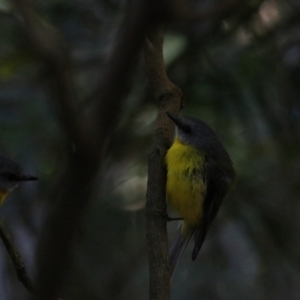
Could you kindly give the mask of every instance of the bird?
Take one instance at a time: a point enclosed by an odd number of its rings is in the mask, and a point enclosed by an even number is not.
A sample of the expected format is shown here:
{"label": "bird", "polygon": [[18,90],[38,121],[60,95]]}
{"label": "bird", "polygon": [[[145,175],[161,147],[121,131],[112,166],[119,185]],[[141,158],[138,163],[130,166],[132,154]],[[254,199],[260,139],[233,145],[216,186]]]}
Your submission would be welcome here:
{"label": "bird", "polygon": [[187,245],[193,236],[194,242],[194,247],[192,253],[192,260],[195,260],[202,246],[208,231],[218,212],[225,197],[235,184],[236,174],[230,157],[217,135],[206,123],[199,119],[192,117],[177,117],[166,111],[167,116],[174,122],[176,131],[175,138],[165,157],[165,161],[167,170],[166,193],[168,205],[182,218],[177,238],[170,249],[170,271],[172,276],[179,260]]}
{"label": "bird", "polygon": [[25,173],[21,167],[15,162],[8,157],[1,154],[0,155],[0,206],[3,204],[7,196],[12,190],[18,186],[20,182],[27,181],[31,181],[38,180],[38,177]]}

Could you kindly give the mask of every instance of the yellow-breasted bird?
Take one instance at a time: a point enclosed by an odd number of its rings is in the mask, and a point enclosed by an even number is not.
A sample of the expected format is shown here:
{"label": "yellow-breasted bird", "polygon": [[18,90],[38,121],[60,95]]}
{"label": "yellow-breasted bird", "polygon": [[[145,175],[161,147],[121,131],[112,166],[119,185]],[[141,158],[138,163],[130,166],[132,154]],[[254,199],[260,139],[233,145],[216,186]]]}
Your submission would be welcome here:
{"label": "yellow-breasted bird", "polygon": [[170,261],[171,273],[172,275],[180,257],[193,235],[195,243],[192,255],[192,260],[195,260],[205,239],[208,230],[216,216],[223,200],[235,182],[235,173],[232,162],[227,152],[219,139],[213,130],[205,123],[198,119],[190,117],[176,117],[167,112],[168,117],[176,124],[176,134],[174,142],[168,151],[165,158],[167,169],[167,177],[166,190],[168,203],[183,219],[180,229],[179,236],[171,248],[170,253]]}
{"label": "yellow-breasted bird", "polygon": [[25,181],[30,181],[37,180],[38,178],[34,176],[25,173],[21,167],[16,163],[9,158],[1,154],[0,155],[0,205],[2,205],[5,199],[9,192],[10,192],[16,187],[17,187],[20,182]]}

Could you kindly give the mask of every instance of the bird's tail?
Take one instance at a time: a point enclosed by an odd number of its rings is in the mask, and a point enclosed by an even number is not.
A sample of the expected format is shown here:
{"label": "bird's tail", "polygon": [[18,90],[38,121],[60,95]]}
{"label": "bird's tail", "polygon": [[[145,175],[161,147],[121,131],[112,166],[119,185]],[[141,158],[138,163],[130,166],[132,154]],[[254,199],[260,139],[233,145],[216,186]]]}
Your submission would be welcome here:
{"label": "bird's tail", "polygon": [[187,237],[183,237],[180,229],[179,229],[177,238],[173,244],[170,249],[170,272],[171,278],[176,268],[180,258],[184,251],[188,243],[192,236],[193,232],[193,230],[191,231]]}

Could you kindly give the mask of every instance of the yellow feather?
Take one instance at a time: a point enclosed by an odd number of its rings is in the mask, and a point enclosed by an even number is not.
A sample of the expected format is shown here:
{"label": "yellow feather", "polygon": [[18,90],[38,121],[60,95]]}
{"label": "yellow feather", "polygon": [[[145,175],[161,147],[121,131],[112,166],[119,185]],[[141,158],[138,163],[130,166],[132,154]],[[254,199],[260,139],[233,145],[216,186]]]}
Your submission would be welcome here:
{"label": "yellow feather", "polygon": [[171,147],[168,151],[165,158],[167,167],[167,185],[166,183],[167,200],[169,204],[180,216],[184,218],[183,234],[188,235],[189,231],[199,223],[201,219],[203,211],[203,203],[206,191],[206,187],[202,176],[204,163],[204,155],[193,147],[182,143],[177,138]]}

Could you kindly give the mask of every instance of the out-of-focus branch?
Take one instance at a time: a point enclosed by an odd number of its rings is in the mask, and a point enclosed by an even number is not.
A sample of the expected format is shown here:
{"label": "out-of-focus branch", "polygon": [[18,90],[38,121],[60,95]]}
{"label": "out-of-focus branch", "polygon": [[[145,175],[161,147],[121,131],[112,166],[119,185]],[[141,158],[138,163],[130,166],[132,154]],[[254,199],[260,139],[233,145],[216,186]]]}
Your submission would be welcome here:
{"label": "out-of-focus branch", "polygon": [[0,236],[11,258],[15,268],[18,278],[30,294],[34,292],[34,288],[30,278],[29,277],[26,271],[24,263],[21,256],[17,250],[13,242],[12,238],[5,225],[2,219],[0,217]]}
{"label": "out-of-focus branch", "polygon": [[113,51],[99,85],[99,89],[95,93],[95,97],[99,97],[98,105],[93,118],[96,124],[95,128],[98,137],[96,142],[100,143],[107,134],[109,130],[108,124],[114,124],[118,119],[119,106],[123,95],[127,93],[129,88],[129,82],[128,77],[133,71],[136,64],[137,56],[144,42],[145,32],[150,23],[154,23],[159,22],[166,17],[166,13],[167,9],[158,1],[149,0],[143,1],[136,0],[130,1],[130,9],[127,13],[127,20],[120,29],[118,37]]}
{"label": "out-of-focus branch", "polygon": [[63,276],[67,272],[71,259],[70,249],[77,226],[88,202],[91,191],[92,182],[97,173],[100,153],[93,148],[87,134],[79,122],[74,110],[74,99],[73,84],[69,71],[68,54],[65,50],[63,42],[58,32],[36,14],[31,8],[29,3],[25,0],[15,0],[16,14],[30,41],[33,49],[43,60],[49,73],[52,84],[50,90],[52,94],[51,104],[55,107],[56,115],[67,135],[66,136],[74,145],[74,151],[70,154],[69,165],[59,188],[58,199],[51,199],[56,205],[46,221],[38,246],[38,260],[37,265],[38,269],[35,299],[52,300],[60,293],[59,289]]}
{"label": "out-of-focus branch", "polygon": [[188,20],[185,20],[191,23],[199,22],[208,20],[212,18],[225,18],[232,14],[234,12],[243,5],[245,5],[245,2],[240,1],[236,0],[227,0],[208,9],[203,11],[199,11],[194,13],[189,14],[186,19]]}
{"label": "out-of-focus branch", "polygon": [[146,208],[147,237],[149,256],[150,290],[149,291],[151,300],[162,299],[166,300],[170,298],[170,276],[168,246],[166,224],[166,206],[165,195],[166,173],[164,159],[167,150],[171,143],[174,130],[174,126],[167,117],[165,111],[171,111],[177,115],[182,104],[182,95],[180,89],[169,80],[165,70],[162,50],[163,42],[163,30],[159,27],[154,27],[149,34],[145,44],[145,64],[150,83],[158,105],[158,114],[153,147],[149,156],[148,167],[147,201]]}
{"label": "out-of-focus branch", "polygon": [[39,20],[29,7],[29,3],[25,0],[14,0],[28,35],[35,49],[44,61],[52,75],[57,96],[52,101],[56,105],[59,119],[75,146],[74,152],[70,154],[69,165],[61,185],[57,205],[49,216],[44,229],[39,243],[38,260],[37,291],[37,299],[49,300],[59,293],[62,282],[63,276],[67,271],[72,258],[70,248],[76,230],[87,205],[91,194],[93,181],[97,174],[100,164],[100,159],[107,142],[107,138],[115,126],[124,97],[128,90],[129,80],[136,64],[136,59],[144,40],[145,32],[152,20],[159,20],[164,10],[157,10],[159,1],[148,0],[144,1],[133,1],[123,23],[107,66],[99,83],[99,87],[94,96],[96,105],[94,114],[85,123],[85,131],[80,124],[73,111],[73,92],[67,64],[68,59],[56,34],[52,35],[52,31],[47,28],[41,29],[42,25]]}
{"label": "out-of-focus branch", "polygon": [[86,133],[84,131],[78,119],[73,106],[75,97],[74,88],[69,69],[69,54],[67,45],[62,36],[58,30],[35,13],[27,0],[14,0],[15,7],[16,11],[15,14],[21,25],[28,37],[31,45],[32,50],[36,52],[43,60],[46,64],[47,70],[51,78],[51,85],[50,89],[52,93],[51,105],[53,106],[56,115],[73,144],[78,148],[84,148],[88,149],[89,144]]}

